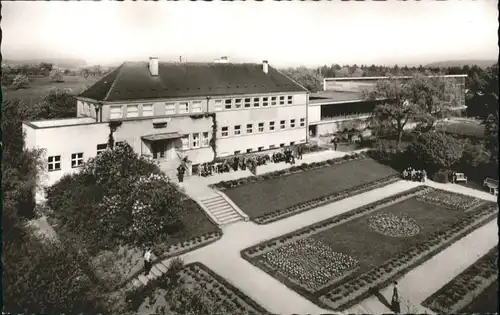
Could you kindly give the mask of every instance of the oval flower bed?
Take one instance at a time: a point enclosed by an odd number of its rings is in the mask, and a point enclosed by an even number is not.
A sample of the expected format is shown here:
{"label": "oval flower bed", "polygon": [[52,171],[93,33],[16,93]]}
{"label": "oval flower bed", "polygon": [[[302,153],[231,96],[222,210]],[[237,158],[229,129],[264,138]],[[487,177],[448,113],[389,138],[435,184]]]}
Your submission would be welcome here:
{"label": "oval flower bed", "polygon": [[318,290],[325,285],[329,284],[342,277],[357,267],[358,261],[352,257],[344,254],[335,252],[327,245],[319,241],[312,238],[306,238],[268,252],[260,257],[261,262],[266,263],[269,267],[282,273],[293,281],[314,292]]}
{"label": "oval flower bed", "polygon": [[464,211],[469,209],[483,202],[481,199],[470,196],[465,195],[442,190],[435,189],[419,196],[418,199],[426,202],[431,203],[438,205],[443,206],[456,210]]}
{"label": "oval flower bed", "polygon": [[416,235],[421,231],[417,223],[411,218],[406,216],[387,213],[378,213],[372,216],[368,220],[368,226],[372,229],[379,233],[387,236],[396,237],[410,237]]}

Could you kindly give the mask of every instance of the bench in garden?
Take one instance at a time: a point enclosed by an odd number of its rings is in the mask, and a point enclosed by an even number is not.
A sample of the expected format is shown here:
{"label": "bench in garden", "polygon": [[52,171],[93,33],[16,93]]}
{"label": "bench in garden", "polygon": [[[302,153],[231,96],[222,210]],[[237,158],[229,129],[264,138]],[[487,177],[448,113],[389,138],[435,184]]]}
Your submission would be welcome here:
{"label": "bench in garden", "polygon": [[455,176],[455,181],[458,182],[462,182],[467,183],[467,178],[464,173],[456,173]]}
{"label": "bench in garden", "polygon": [[483,183],[483,186],[489,188],[491,194],[498,195],[498,190],[499,182],[500,181],[489,178],[486,178]]}

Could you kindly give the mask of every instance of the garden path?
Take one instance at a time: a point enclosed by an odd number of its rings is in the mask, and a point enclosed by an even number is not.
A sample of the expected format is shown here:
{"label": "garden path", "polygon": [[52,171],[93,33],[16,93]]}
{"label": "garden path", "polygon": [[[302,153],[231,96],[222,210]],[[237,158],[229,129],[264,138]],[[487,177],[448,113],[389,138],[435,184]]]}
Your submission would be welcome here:
{"label": "garden path", "polygon": [[[220,240],[203,248],[187,253],[181,256],[185,263],[198,261],[203,263],[234,285],[270,312],[278,314],[310,314],[331,313],[331,311],[323,310],[294,291],[289,289],[280,282],[240,257],[240,250],[269,239],[288,233],[331,217],[389,196],[410,189],[419,185],[419,183],[403,181],[395,183],[348,198],[266,225],[258,225],[252,222],[239,222],[223,227],[224,234]],[[162,262],[168,265],[169,259]]]}
{"label": "garden path", "polygon": [[[497,222],[493,220],[458,241],[443,251],[409,272],[401,278],[397,280],[401,298],[409,301],[411,305],[409,310],[405,309],[405,303],[401,303],[402,313],[424,313],[433,314],[433,312],[421,306],[422,302],[470,266],[478,259],[498,244],[498,227]],[[363,307],[371,309],[374,313],[384,313],[391,312],[377,298],[372,296],[366,299],[360,303]],[[392,297],[392,285],[381,290],[380,292],[389,302]],[[351,309],[346,312],[351,313]]]}

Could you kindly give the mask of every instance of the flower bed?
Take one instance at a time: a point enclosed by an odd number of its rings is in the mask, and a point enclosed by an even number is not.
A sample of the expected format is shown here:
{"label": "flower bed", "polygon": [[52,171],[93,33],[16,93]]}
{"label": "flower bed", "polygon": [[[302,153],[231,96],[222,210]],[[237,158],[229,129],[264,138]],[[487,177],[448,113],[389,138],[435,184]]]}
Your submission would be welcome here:
{"label": "flower bed", "polygon": [[[147,314],[158,313],[168,314],[169,313],[186,313],[196,307],[200,307],[200,305],[192,306],[194,301],[203,305],[202,309],[197,309],[198,312],[203,311],[212,313],[239,314],[269,314],[266,310],[224,279],[204,265],[200,263],[192,263],[184,266],[179,270],[166,276],[157,279],[150,282],[147,286],[139,288],[129,294],[133,299],[128,305],[128,312]],[[196,294],[197,298],[192,301],[186,301],[186,296],[189,296],[189,292]],[[188,291],[182,295],[178,295],[179,289]]]}
{"label": "flower bed", "polygon": [[[487,204],[472,213],[461,221],[456,222],[450,226],[448,230],[436,232],[423,243],[410,247],[406,251],[367,272],[354,279],[342,284],[335,289],[319,298],[322,303],[335,310],[342,310],[352,306],[369,296],[371,288],[386,286],[401,275],[414,268],[453,244],[457,240],[468,234],[472,231],[487,223],[496,217],[498,213],[498,208],[496,204]],[[358,289],[353,292],[352,287],[358,285]]]}
{"label": "flower bed", "polygon": [[[487,202],[471,211],[457,214],[445,208],[417,200],[419,195],[435,189],[425,186],[420,186],[328,219],[310,226],[250,247],[241,252],[242,257],[320,306],[337,310],[346,309],[370,295],[370,288],[387,285],[396,278],[439,252],[457,240],[495,217],[498,210],[496,203]],[[300,268],[307,269],[293,262],[267,262],[268,253],[281,253],[282,257],[286,257],[287,248],[281,249],[287,245],[310,239],[318,240],[328,245],[331,251],[344,253],[359,260],[359,267],[350,272],[346,271],[344,277],[326,284],[321,278],[304,275],[299,279]],[[419,226],[420,233],[402,242],[396,238],[384,235],[366,228],[370,221],[367,214],[382,210],[387,213],[394,213],[412,217]],[[303,266],[307,265],[307,260],[312,265],[319,259],[311,254],[307,258],[307,250],[302,250],[303,254],[302,258],[292,257]],[[315,279],[318,283],[305,285],[308,279]],[[287,268],[293,271],[282,270]],[[296,251],[296,256],[301,255]]]}
{"label": "flower bed", "polygon": [[484,202],[481,199],[470,196],[465,195],[442,190],[434,190],[420,196],[420,200],[431,203],[447,207],[451,209],[463,211],[470,209]]}
{"label": "flower bed", "polygon": [[393,237],[410,237],[416,235],[421,231],[417,223],[411,218],[406,216],[390,214],[391,213],[379,213],[368,218],[368,224],[370,228],[376,231],[381,234]]}
{"label": "flower bed", "polygon": [[284,246],[268,252],[261,256],[260,260],[271,268],[280,271],[293,281],[298,283],[313,292],[345,276],[348,272],[357,267],[358,261],[350,256],[340,253],[335,252],[327,245],[319,241],[312,239],[302,239],[298,241]]}
{"label": "flower bed", "polygon": [[497,269],[498,251],[494,248],[468,268],[452,280],[423,302],[424,306],[438,313],[459,313],[479,295],[487,288],[498,279]]}
{"label": "flower bed", "polygon": [[400,179],[395,171],[368,158],[359,155],[353,161],[351,157],[326,161],[321,163],[305,164],[285,170],[248,178],[216,184],[235,204],[255,222],[259,224],[265,224],[344,198],[395,182]]}

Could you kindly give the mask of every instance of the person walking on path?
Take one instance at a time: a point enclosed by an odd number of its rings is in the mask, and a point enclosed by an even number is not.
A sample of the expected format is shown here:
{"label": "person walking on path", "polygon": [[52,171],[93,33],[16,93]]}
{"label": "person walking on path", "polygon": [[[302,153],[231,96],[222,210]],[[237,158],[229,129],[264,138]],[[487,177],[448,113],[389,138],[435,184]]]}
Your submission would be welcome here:
{"label": "person walking on path", "polygon": [[337,150],[338,142],[337,138],[334,138],[333,140],[334,148],[335,152]]}
{"label": "person walking on path", "polygon": [[152,252],[150,248],[148,247],[144,255],[144,263],[145,275],[146,277],[149,273],[152,267]]}
{"label": "person walking on path", "polygon": [[394,283],[394,284],[392,300],[391,306],[393,311],[398,314],[401,312],[400,307],[400,302],[398,290],[397,284],[398,284],[396,280]]}

